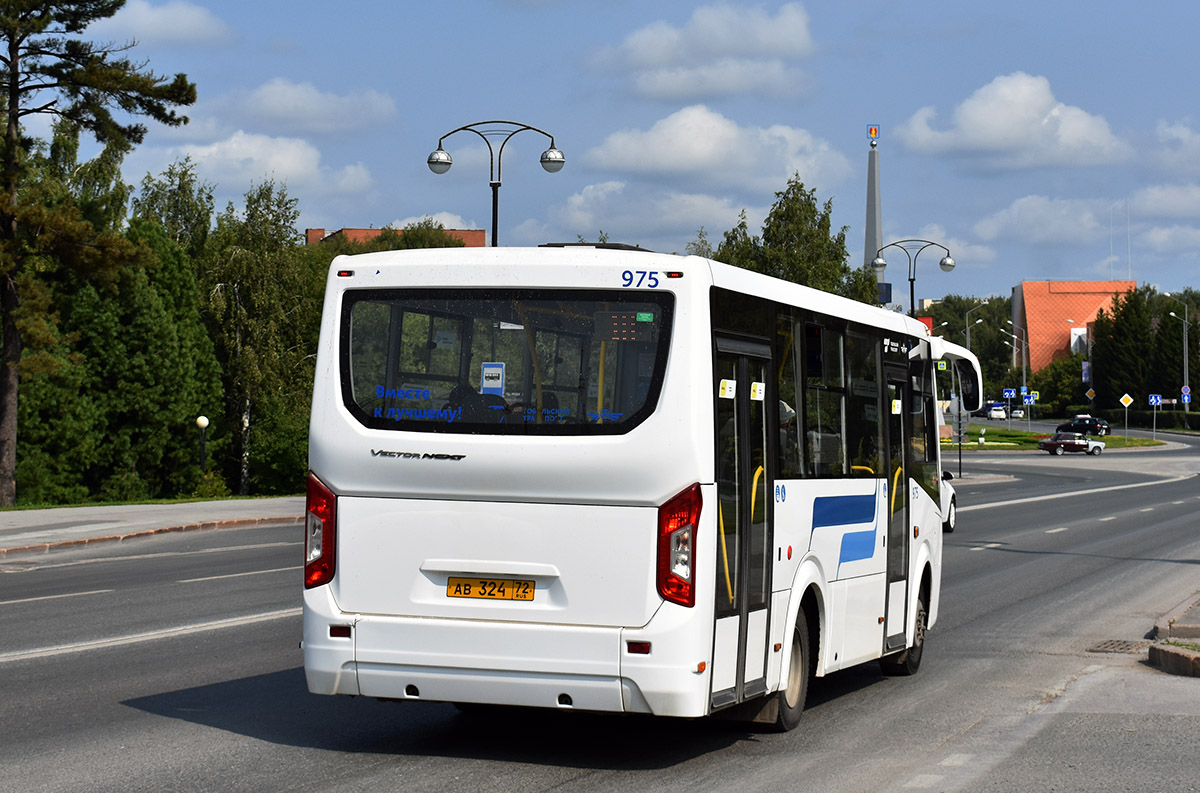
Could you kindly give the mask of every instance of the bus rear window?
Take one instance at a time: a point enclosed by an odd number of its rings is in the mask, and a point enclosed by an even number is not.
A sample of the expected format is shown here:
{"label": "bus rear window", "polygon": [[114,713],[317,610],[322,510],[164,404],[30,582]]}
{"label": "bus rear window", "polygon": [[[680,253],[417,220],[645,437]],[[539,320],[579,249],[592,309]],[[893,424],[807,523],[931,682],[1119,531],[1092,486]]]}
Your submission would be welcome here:
{"label": "bus rear window", "polygon": [[344,403],[361,424],[377,429],[503,434],[612,434],[626,432],[651,413],[660,392],[670,336],[673,294],[655,293],[534,290],[347,290],[343,301],[340,364]]}

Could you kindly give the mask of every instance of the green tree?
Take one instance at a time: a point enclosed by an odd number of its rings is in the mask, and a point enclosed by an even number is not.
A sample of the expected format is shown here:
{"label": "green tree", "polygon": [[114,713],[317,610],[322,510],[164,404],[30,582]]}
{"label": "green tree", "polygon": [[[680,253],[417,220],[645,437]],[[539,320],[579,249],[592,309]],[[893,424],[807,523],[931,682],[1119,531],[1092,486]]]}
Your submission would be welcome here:
{"label": "green tree", "polygon": [[132,199],[132,216],[155,222],[163,229],[169,239],[176,243],[193,259],[200,255],[212,227],[214,210],[213,185],[198,179],[195,163],[187,156],[183,161],[173,163],[157,177],[146,174],[141,183],[139,194]]}
{"label": "green tree", "polygon": [[[685,247],[685,254],[699,256],[703,258],[711,259],[715,256],[715,251],[708,239],[706,231],[702,225],[698,230],[696,239],[688,243]],[[744,211],[742,217],[744,222]]]}
{"label": "green tree", "polygon": [[715,252],[717,260],[804,285],[871,303],[875,302],[877,294],[874,273],[867,267],[853,268],[849,265],[846,244],[847,227],[842,227],[835,232],[832,226],[832,198],[818,204],[815,188],[806,190],[797,174],[789,180],[784,190],[775,194],[776,200],[763,224],[761,237],[750,235],[744,210],[736,227],[727,233]]}
{"label": "green tree", "polygon": [[1038,403],[1040,415],[1067,416],[1069,406],[1087,403],[1086,391],[1088,386],[1082,379],[1082,364],[1085,357],[1080,353],[1075,353],[1056,360],[1033,375],[1030,388],[1039,392]]}
{"label": "green tree", "polygon": [[1146,404],[1145,395],[1151,392],[1146,387],[1155,380],[1154,359],[1155,336],[1151,333],[1153,313],[1149,299],[1150,287],[1138,287],[1115,297],[1111,310],[1100,310],[1093,325],[1094,339],[1092,345],[1092,374],[1098,406],[1105,409],[1116,409],[1123,394],[1128,393],[1140,404]]}
{"label": "green tree", "polygon": [[[97,250],[97,233],[75,206],[60,203],[58,213],[52,213],[26,193],[32,143],[24,133],[24,120],[40,113],[70,122],[103,144],[119,147],[140,144],[147,129],[138,122],[124,122],[113,115],[114,108],[123,116],[146,117],[171,126],[187,122],[172,108],[195,103],[195,87],[182,73],[169,80],[124,57],[132,45],[103,45],[84,40],[81,35],[92,22],[113,16],[125,0],[75,0],[69,3],[46,0],[3,0],[0,4],[0,100],[6,128],[0,147],[0,506],[13,504],[16,497],[16,448],[18,429],[18,396],[23,334],[29,330],[29,315],[22,316],[22,293],[39,280],[33,264],[39,256],[67,254],[60,263],[81,273],[110,264]],[[81,251],[84,245],[94,246],[91,252]]]}

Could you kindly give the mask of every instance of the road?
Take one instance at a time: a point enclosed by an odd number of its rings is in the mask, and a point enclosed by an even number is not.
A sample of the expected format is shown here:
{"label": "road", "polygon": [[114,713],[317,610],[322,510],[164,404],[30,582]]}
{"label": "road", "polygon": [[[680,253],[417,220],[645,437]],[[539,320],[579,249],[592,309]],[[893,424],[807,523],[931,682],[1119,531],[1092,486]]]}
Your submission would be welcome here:
{"label": "road", "polygon": [[385,790],[442,791],[777,790],[1098,791],[1102,790],[1200,790],[1200,679],[1173,677],[1145,664],[1144,640],[1153,621],[1200,588],[1200,449],[1190,441],[1174,449],[1059,458],[1033,453],[967,455],[959,485],[959,529],[947,537],[941,618],[929,637],[922,671],[913,678],[883,678],[872,665],[817,680],[799,729],[783,736],[731,723],[498,710],[464,715],[448,705],[311,696],[305,690],[299,645],[300,532],[294,525],[194,532],[0,560],[0,791],[148,791]]}

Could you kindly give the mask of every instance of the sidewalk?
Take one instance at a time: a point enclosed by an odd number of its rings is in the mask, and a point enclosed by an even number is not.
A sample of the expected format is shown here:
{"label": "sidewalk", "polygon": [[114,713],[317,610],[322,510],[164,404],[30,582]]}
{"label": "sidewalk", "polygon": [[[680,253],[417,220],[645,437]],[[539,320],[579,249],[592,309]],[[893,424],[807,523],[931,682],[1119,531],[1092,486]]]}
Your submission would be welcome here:
{"label": "sidewalk", "polygon": [[88,506],[0,512],[0,558],[17,553],[44,552],[54,549],[97,542],[114,541],[166,532],[208,529],[279,522],[300,522],[304,511],[304,496],[278,498],[229,500],[156,505]]}

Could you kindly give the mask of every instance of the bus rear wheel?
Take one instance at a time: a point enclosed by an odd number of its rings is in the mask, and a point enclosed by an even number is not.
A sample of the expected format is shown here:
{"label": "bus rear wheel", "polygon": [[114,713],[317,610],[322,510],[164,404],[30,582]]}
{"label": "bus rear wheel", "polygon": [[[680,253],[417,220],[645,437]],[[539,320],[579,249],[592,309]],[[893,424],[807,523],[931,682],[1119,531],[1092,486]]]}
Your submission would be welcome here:
{"label": "bus rear wheel", "polygon": [[919,670],[923,654],[923,649],[927,620],[927,606],[925,602],[925,596],[918,596],[916,619],[914,629],[914,637],[912,646],[899,653],[880,659],[880,665],[883,672],[889,675],[911,676]]}
{"label": "bus rear wheel", "polygon": [[795,728],[799,723],[806,699],[810,675],[811,659],[808,628],[805,614],[802,609],[797,618],[792,640],[787,686],[778,693],[778,712],[774,726],[781,731],[789,731]]}

